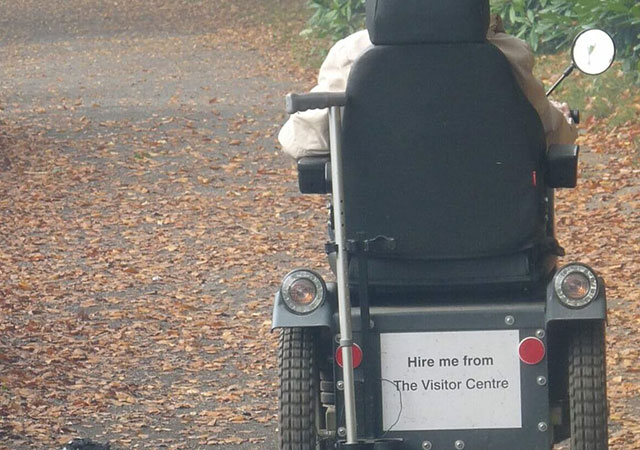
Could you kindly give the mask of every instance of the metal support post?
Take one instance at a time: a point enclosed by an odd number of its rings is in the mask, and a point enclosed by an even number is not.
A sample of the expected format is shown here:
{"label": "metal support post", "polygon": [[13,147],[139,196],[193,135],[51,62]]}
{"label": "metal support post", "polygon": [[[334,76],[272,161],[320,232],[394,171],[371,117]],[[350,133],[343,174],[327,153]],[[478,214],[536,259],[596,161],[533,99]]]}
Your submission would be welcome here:
{"label": "metal support post", "polygon": [[337,261],[336,268],[338,295],[338,307],[343,365],[344,395],[346,427],[346,444],[357,444],[357,426],[354,371],[352,358],[353,342],[351,318],[351,308],[348,284],[348,258],[346,248],[346,236],[344,206],[341,135],[341,109],[337,106],[332,106],[329,111],[329,123],[332,175],[332,188],[335,229],[335,236],[337,248]]}

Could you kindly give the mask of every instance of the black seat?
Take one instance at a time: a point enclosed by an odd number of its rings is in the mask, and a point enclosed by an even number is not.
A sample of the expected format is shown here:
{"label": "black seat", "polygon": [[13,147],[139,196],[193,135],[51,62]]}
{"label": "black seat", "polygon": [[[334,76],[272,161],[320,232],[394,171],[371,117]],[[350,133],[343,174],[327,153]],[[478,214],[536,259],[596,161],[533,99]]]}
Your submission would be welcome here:
{"label": "black seat", "polygon": [[355,62],[348,81],[342,133],[343,141],[344,196],[347,239],[370,238],[380,235],[394,238],[398,244],[395,252],[370,258],[369,281],[373,285],[407,286],[534,282],[545,276],[554,266],[555,241],[549,216],[549,196],[542,176],[546,143],[540,119],[518,86],[505,56],[486,40],[489,17],[488,0],[369,0],[367,24],[374,45]]}

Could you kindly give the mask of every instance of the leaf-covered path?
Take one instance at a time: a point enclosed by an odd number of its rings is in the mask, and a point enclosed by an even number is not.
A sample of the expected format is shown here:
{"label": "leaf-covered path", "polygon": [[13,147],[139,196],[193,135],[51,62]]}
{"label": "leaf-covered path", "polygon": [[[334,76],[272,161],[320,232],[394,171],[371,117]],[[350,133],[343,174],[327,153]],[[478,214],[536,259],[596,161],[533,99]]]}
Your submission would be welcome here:
{"label": "leaf-covered path", "polygon": [[[0,448],[52,449],[76,434],[114,443],[117,448],[274,448],[276,437],[276,402],[275,337],[269,332],[271,299],[282,275],[295,266],[323,267],[324,199],[298,196],[291,162],[276,151],[275,135],[284,118],[282,96],[309,72],[288,68],[290,55],[282,43],[299,29],[299,0],[133,0],[104,2],[96,0],[0,1],[0,340]],[[609,281],[611,304],[609,343],[609,383],[612,400],[612,445],[618,449],[639,448],[638,298],[638,164],[628,143],[639,131],[629,125],[605,136],[582,138],[592,149],[584,154],[582,189],[559,195],[561,239],[570,254],[600,269]]]}
{"label": "leaf-covered path", "polygon": [[0,294],[0,448],[54,448],[69,436],[79,435],[112,441],[119,448],[206,448],[218,444],[239,444],[238,448],[273,447],[275,439],[275,340],[270,331],[270,303],[280,278],[289,268],[302,263],[305,245],[296,233],[307,228],[321,228],[320,216],[296,195],[291,162],[276,152],[275,134],[283,120],[283,95],[292,85],[268,21],[287,21],[260,1],[57,1],[0,2]]}

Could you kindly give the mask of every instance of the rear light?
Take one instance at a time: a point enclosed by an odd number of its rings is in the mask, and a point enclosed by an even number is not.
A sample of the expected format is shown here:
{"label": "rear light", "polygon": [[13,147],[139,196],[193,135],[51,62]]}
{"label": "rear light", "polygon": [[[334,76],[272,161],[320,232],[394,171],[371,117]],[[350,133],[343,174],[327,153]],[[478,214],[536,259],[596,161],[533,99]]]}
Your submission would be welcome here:
{"label": "rear light", "polygon": [[[353,344],[352,348],[352,352],[353,368],[357,368],[362,363],[363,357],[363,353],[361,348],[357,344]],[[335,358],[337,365],[342,368],[343,364],[342,347],[338,347],[336,351]]]}
{"label": "rear light", "polygon": [[524,339],[520,342],[518,350],[519,356],[522,362],[529,365],[534,365],[540,363],[544,359],[546,352],[544,344],[541,340],[535,337],[529,337]]}
{"label": "rear light", "polygon": [[598,294],[599,287],[597,278],[594,272],[588,267],[582,264],[576,264],[575,263],[566,266],[558,271],[554,278],[554,289],[557,297],[564,306],[571,308],[583,308],[590,304]]}
{"label": "rear light", "polygon": [[288,290],[288,294],[289,294],[292,302],[301,306],[301,307],[305,307],[311,304],[316,297],[317,293],[316,287],[312,280],[304,278],[300,278],[292,282]]}
{"label": "rear light", "polygon": [[569,299],[573,301],[579,301],[586,297],[589,292],[589,278],[585,275],[581,273],[571,273],[565,277],[560,286],[563,294]]}
{"label": "rear light", "polygon": [[284,303],[288,309],[295,313],[302,314],[307,314],[312,312],[319,308],[325,300],[326,292],[326,285],[320,276],[311,270],[299,269],[291,272],[285,276],[281,286],[281,293]]}

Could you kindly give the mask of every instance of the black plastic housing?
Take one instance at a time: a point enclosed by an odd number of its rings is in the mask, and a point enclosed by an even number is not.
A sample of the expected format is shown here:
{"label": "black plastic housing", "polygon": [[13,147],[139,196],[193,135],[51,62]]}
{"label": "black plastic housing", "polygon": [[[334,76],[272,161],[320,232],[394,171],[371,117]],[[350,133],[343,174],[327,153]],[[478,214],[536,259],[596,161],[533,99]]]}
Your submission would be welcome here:
{"label": "black plastic housing", "polygon": [[556,145],[551,145],[547,153],[547,166],[546,181],[548,186],[554,188],[572,188],[576,187],[577,181],[577,167],[579,150],[579,146],[575,145]]}
{"label": "black plastic housing", "polygon": [[330,165],[330,160],[328,156],[319,156],[317,157],[304,157],[298,160],[297,164],[298,172],[298,179],[300,192],[304,194],[325,194],[331,192]]}

